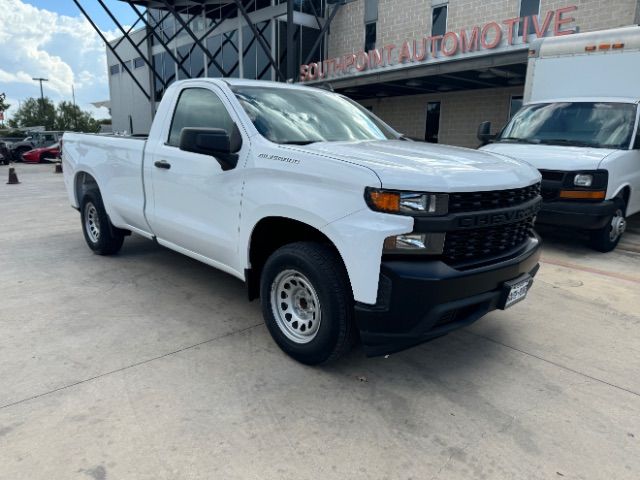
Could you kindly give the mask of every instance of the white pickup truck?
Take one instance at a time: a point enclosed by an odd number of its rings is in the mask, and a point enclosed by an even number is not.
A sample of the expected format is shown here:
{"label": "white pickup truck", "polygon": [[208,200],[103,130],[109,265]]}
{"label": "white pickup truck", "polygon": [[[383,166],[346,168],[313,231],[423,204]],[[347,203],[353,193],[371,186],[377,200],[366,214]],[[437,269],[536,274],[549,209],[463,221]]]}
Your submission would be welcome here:
{"label": "white pickup truck", "polygon": [[640,211],[640,136],[638,132],[640,115],[640,26],[623,28],[541,39],[531,45],[524,96],[525,105],[495,137],[491,136],[488,122],[482,123],[477,134],[484,145],[483,150],[506,155],[529,163],[538,168],[542,175],[543,206],[538,217],[538,223],[589,231],[592,247],[606,253],[616,247],[626,227],[626,217]]}
{"label": "white pickup truck", "polygon": [[130,231],[245,280],[250,299],[260,297],[266,326],[281,349],[302,363],[318,364],[340,357],[359,337],[368,356],[390,353],[431,339],[471,323],[495,308],[506,308],[524,298],[537,271],[540,242],[532,228],[540,203],[540,173],[529,165],[491,153],[408,141],[365,109],[341,95],[319,89],[276,83],[226,79],[197,79],[175,82],[165,93],[147,139],[68,133],[63,138],[64,177],[71,205],[79,210],[86,243],[99,255],[115,254]]}

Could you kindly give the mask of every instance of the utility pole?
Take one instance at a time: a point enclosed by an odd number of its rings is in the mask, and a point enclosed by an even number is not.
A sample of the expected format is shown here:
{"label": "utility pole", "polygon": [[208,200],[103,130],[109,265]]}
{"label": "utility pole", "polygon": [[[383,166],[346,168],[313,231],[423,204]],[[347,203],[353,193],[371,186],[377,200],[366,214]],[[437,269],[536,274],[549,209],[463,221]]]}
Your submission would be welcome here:
{"label": "utility pole", "polygon": [[[40,89],[41,97],[40,96],[41,101],[40,106],[40,111],[42,119],[44,120],[44,102],[43,87],[42,82],[44,81],[48,81],[48,79],[47,78],[43,78],[37,77],[39,78],[32,78],[32,80],[37,81],[39,81],[40,85]],[[47,128],[46,124],[44,128]]]}
{"label": "utility pole", "polygon": [[74,85],[72,83],[72,97],[74,110],[74,125],[76,132],[78,129],[77,108],[76,104],[75,95]]}

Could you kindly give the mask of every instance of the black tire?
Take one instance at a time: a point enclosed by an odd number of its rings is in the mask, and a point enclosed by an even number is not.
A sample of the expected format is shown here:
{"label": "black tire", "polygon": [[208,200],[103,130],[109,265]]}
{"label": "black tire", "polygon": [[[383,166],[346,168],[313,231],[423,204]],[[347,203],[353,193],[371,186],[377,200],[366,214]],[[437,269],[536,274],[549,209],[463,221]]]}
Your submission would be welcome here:
{"label": "black tire", "polygon": [[[356,336],[353,318],[353,301],[351,287],[345,270],[336,251],[328,246],[313,242],[296,242],[279,248],[268,259],[261,274],[261,304],[266,325],[274,340],[284,352],[299,362],[310,365],[326,363],[337,359],[349,351],[353,344]],[[320,315],[313,338],[302,343],[291,338],[294,321],[288,327],[284,323],[284,316],[289,315],[289,322],[292,318],[283,307],[284,303],[280,301],[280,294],[287,294],[284,290],[279,291],[278,286],[284,281],[282,288],[286,288],[289,272],[297,272],[301,277],[289,277],[308,282],[318,301],[317,310]],[[291,290],[291,298],[286,300],[293,303],[287,307],[295,310],[295,290]],[[316,318],[315,313],[311,317],[307,317],[309,333]],[[313,300],[299,307],[312,306]],[[298,332],[304,332],[303,321]],[[301,284],[295,287],[301,292]],[[276,299],[276,306],[271,299]]]}
{"label": "black tire", "polygon": [[117,228],[112,225],[109,219],[103,204],[100,193],[96,190],[91,190],[86,192],[81,203],[81,220],[82,228],[85,240],[90,249],[100,255],[111,255],[117,253],[122,246],[125,236],[124,231]]}
{"label": "black tire", "polygon": [[[621,198],[617,198],[613,200],[616,204],[616,211],[611,217],[604,228],[590,232],[590,243],[591,247],[598,251],[605,253],[614,250],[618,244],[626,226],[626,202]],[[620,225],[622,225],[622,230],[620,233]]]}
{"label": "black tire", "polygon": [[22,147],[23,148],[18,148],[14,153],[14,161],[19,162],[24,162],[23,155],[25,153],[29,151],[31,149]]}

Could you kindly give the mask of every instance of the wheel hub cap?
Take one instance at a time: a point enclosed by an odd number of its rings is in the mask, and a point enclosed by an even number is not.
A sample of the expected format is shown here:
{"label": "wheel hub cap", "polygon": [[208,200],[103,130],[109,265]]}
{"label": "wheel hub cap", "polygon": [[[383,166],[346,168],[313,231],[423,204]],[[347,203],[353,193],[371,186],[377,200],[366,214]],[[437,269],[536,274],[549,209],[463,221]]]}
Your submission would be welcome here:
{"label": "wheel hub cap", "polygon": [[100,237],[100,226],[98,217],[98,213],[96,207],[90,202],[85,205],[85,228],[88,235],[92,242],[97,243]]}
{"label": "wheel hub cap", "polygon": [[626,221],[623,214],[621,210],[618,210],[612,219],[611,223],[610,240],[615,241],[619,236],[623,234],[626,229]]}
{"label": "wheel hub cap", "polygon": [[284,270],[274,279],[271,290],[271,303],[275,319],[279,328],[286,337],[297,343],[307,343],[314,339],[317,334],[321,320],[321,313],[319,300],[316,292],[310,281],[306,277],[296,270]]}

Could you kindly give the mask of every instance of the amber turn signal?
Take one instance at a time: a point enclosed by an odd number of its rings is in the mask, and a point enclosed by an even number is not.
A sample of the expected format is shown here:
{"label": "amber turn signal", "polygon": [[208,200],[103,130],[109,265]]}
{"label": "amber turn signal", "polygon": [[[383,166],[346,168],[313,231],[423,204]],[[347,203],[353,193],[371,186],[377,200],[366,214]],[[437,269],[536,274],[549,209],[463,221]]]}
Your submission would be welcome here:
{"label": "amber turn signal", "polygon": [[560,198],[565,199],[580,199],[597,200],[601,200],[605,199],[605,191],[595,191],[565,190],[561,190],[559,196]]}
{"label": "amber turn signal", "polygon": [[397,192],[377,191],[373,190],[369,193],[370,200],[375,208],[380,211],[393,212],[398,212],[400,209],[400,194]]}

